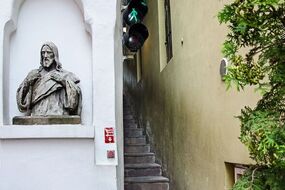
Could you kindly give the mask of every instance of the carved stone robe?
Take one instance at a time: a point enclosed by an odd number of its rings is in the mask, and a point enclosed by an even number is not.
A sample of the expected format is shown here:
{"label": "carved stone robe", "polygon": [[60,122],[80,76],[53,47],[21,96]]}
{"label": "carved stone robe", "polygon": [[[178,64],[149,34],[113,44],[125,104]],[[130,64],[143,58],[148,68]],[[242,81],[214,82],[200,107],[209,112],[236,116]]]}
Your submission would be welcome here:
{"label": "carved stone robe", "polygon": [[[40,74],[40,78],[32,85],[28,84],[27,78],[23,81],[17,91],[17,101],[18,107],[21,112],[27,112],[28,115],[35,116],[62,115],[80,115],[81,109],[81,91],[78,85],[79,80],[73,73],[62,70],[59,71],[55,69],[55,70],[48,72],[44,72],[44,70],[39,69],[35,70]],[[52,79],[51,76],[54,73],[59,75],[65,79],[63,84],[60,83]],[[35,72],[34,70],[30,72]]]}

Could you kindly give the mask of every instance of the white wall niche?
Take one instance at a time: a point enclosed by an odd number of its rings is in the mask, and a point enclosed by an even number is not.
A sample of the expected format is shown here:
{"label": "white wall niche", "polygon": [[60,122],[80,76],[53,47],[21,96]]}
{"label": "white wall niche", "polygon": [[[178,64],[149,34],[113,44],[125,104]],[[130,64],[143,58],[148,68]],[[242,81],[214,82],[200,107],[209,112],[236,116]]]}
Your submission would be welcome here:
{"label": "white wall niche", "polygon": [[30,70],[35,69],[39,67],[40,53],[39,53],[41,45],[47,41],[52,41],[59,47],[59,57],[64,69],[75,73],[81,80],[80,85],[82,92],[83,105],[82,114],[82,125],[92,126],[92,100],[92,51],[91,38],[87,31],[90,31],[90,24],[85,22],[82,13],[80,3],[72,0],[26,0],[25,2],[21,1],[21,5],[18,10],[14,9],[13,16],[11,20],[6,23],[5,30],[5,35],[4,54],[5,58],[4,65],[4,86],[4,110],[3,125],[11,125],[13,116],[24,115],[18,111],[16,103],[16,91],[19,85],[26,76]]}

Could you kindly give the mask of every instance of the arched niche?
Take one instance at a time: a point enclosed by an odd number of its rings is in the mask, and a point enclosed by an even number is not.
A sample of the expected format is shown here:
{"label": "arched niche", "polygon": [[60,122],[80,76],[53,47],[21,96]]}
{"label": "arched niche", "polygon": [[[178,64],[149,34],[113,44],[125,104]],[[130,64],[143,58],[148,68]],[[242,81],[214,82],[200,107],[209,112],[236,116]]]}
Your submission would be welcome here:
{"label": "arched niche", "polygon": [[30,70],[38,68],[40,64],[40,48],[43,43],[47,41],[52,41],[59,47],[59,57],[64,69],[75,73],[81,80],[80,84],[83,96],[82,125],[88,125],[92,124],[92,59],[92,48],[90,32],[90,24],[86,20],[83,7],[81,0],[15,0],[14,3],[11,18],[6,24],[4,30],[4,52],[3,56],[4,60],[3,71],[3,125],[10,125],[14,116],[23,114],[18,111],[16,101],[16,91],[19,85],[26,76]]}

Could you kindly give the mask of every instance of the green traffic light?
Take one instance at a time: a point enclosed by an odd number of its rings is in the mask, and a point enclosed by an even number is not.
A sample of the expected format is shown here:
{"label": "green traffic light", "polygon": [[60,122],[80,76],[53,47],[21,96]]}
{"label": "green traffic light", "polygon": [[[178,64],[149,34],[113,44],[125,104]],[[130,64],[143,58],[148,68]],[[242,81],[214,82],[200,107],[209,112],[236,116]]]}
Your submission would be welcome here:
{"label": "green traffic light", "polygon": [[133,23],[138,23],[138,13],[135,8],[132,8],[132,10],[129,15],[128,18],[129,16],[129,21]]}
{"label": "green traffic light", "polygon": [[123,19],[126,24],[130,26],[134,24],[142,22],[148,10],[148,9],[147,5],[146,0],[131,0],[127,8],[126,9],[123,13]]}

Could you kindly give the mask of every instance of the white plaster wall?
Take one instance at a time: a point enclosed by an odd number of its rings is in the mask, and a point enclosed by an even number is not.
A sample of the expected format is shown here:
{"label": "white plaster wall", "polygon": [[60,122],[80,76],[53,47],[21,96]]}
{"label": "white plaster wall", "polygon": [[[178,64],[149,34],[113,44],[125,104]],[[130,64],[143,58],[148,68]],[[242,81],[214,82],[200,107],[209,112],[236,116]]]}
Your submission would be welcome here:
{"label": "white plaster wall", "polygon": [[64,69],[75,73],[81,80],[80,84],[82,91],[83,100],[82,121],[84,125],[92,124],[92,69],[91,38],[85,29],[83,17],[77,4],[72,0],[26,0],[22,6],[19,13],[18,18],[17,31],[12,34],[10,44],[10,63],[4,63],[4,78],[8,79],[5,84],[8,85],[4,89],[5,104],[4,108],[5,115],[4,120],[4,124],[11,124],[12,118],[17,115],[24,115],[18,111],[16,101],[16,91],[19,85],[31,70],[40,67],[40,49],[42,44],[47,41],[52,41],[59,47],[59,57]]}
{"label": "white plaster wall", "polygon": [[2,190],[95,190],[116,190],[116,168],[112,166],[98,166],[94,165],[94,143],[92,139],[80,140],[71,139],[69,140],[3,140],[1,150],[0,188]]}
{"label": "white plaster wall", "polygon": [[122,41],[121,39],[123,35],[122,32],[121,6],[121,0],[117,0],[117,18],[115,28],[115,45],[114,49],[115,55],[115,79],[116,83],[115,88],[115,95],[116,99],[115,103],[116,107],[116,121],[117,135],[118,157],[117,178],[118,189],[124,189],[124,146],[123,141],[124,143],[123,136],[123,83],[123,67],[122,46]]}
{"label": "white plaster wall", "polygon": [[[121,105],[120,94],[122,86],[120,81],[115,82],[121,74],[119,69],[115,75],[115,63],[121,61],[116,59],[121,57],[121,52],[119,46],[121,40],[117,31],[121,26],[115,26],[116,19],[121,19],[116,17],[116,6],[117,0],[75,0],[80,7],[81,13],[73,0],[0,0],[0,78],[4,80],[0,87],[0,106],[0,190],[76,190],[80,189],[89,190],[109,190],[122,189],[122,177],[116,175],[117,171],[118,157],[122,158],[122,149],[118,156],[117,144],[118,140],[122,145],[122,131],[119,131],[120,137],[116,139],[114,144],[104,144],[104,127],[112,127],[116,130],[117,124],[122,129],[122,108],[116,107]],[[83,122],[84,126],[29,126],[25,127],[19,126],[9,126],[12,116],[19,114],[14,104],[15,90],[29,71],[39,66],[39,50],[42,43],[47,40],[53,41],[59,46],[60,59],[64,68],[76,74],[81,80],[81,87],[84,95],[83,100]],[[116,150],[116,159],[106,159],[107,150]],[[16,33],[5,39],[5,31],[13,30],[13,26],[17,26]],[[17,21],[18,9],[23,1],[24,2],[19,12],[19,18]],[[91,34],[92,38],[87,35],[84,24]],[[48,15],[48,7],[54,14]],[[36,28],[30,28],[37,24]],[[46,39],[47,36],[54,39]],[[118,178],[121,182],[117,184]],[[15,68],[18,71],[12,72]],[[39,33],[43,33],[42,37]],[[81,60],[85,60],[82,64]]]}
{"label": "white plaster wall", "polygon": [[96,0],[90,0],[90,3],[94,1],[94,22],[91,27],[92,29],[92,41],[93,47],[92,51],[94,60],[93,65],[93,81],[96,83],[93,87],[93,97],[94,105],[93,110],[94,112],[93,121],[95,125],[95,150],[103,154],[96,154],[96,163],[100,165],[112,164],[117,165],[118,151],[116,151],[116,159],[114,160],[106,159],[106,155],[104,153],[109,149],[117,150],[117,137],[114,144],[108,144],[104,143],[104,127],[114,127],[115,132],[117,130],[116,125],[116,116],[115,103],[116,99],[115,94],[115,89],[116,85],[115,78],[115,51],[114,47],[117,42],[114,37],[116,18],[116,0]]}

